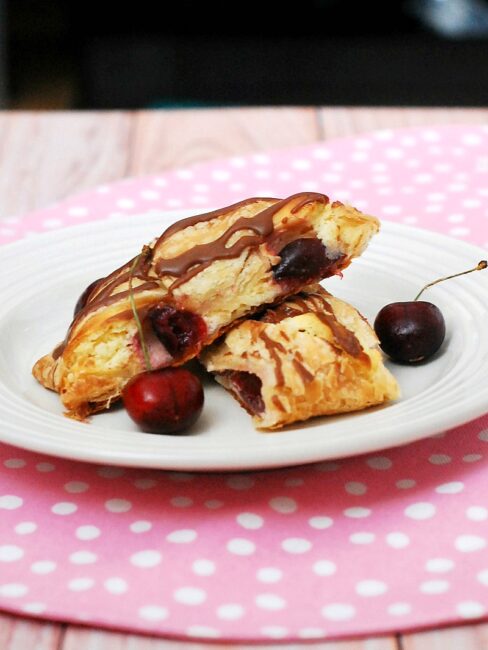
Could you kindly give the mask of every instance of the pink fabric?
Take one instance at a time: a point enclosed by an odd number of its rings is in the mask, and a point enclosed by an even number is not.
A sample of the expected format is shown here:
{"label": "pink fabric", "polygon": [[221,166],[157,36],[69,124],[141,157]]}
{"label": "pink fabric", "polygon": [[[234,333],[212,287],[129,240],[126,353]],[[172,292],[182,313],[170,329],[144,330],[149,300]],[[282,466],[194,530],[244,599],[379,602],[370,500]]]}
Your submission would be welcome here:
{"label": "pink fabric", "polygon": [[[281,470],[232,475],[204,475],[101,467],[46,457],[0,444],[0,607],[13,612],[165,635],[252,640],[336,637],[395,631],[488,616],[488,466],[488,415],[469,424],[433,438],[370,456]],[[240,157],[104,186],[33,214],[1,221],[0,238],[5,242],[46,230],[120,214],[140,214],[151,209],[192,208],[199,210],[230,203],[250,195],[284,195],[303,190],[318,190],[384,218],[429,228],[488,247],[488,127],[459,126],[376,132],[292,150]]]}

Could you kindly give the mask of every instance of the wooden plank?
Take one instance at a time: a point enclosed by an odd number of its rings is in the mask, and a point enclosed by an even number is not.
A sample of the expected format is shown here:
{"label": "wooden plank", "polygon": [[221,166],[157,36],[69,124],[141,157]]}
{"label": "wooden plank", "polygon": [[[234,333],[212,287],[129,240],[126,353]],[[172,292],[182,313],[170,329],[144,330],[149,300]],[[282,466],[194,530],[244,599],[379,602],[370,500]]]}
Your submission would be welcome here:
{"label": "wooden plank", "polygon": [[310,108],[265,108],[263,109],[228,109],[173,111],[145,111],[137,113],[130,169],[131,174],[142,174],[161,171],[202,161],[273,148],[288,147],[314,142],[321,136],[316,109]]}
{"label": "wooden plank", "polygon": [[125,175],[128,166],[131,117],[129,113],[114,112],[98,113],[41,113],[20,112],[16,113],[4,113],[0,115],[0,218],[22,213],[45,206],[68,195],[99,184],[115,180]]}
{"label": "wooden plank", "polygon": [[[305,643],[286,644],[265,643],[267,645],[255,644],[233,644],[206,642],[193,642],[170,639],[163,639],[91,629],[74,626],[68,626],[61,650],[226,650],[256,650],[260,648],[267,650],[299,650],[304,649]],[[306,646],[314,650],[398,650],[397,643],[394,637],[383,637],[363,640],[328,642],[307,642]]]}
{"label": "wooden plank", "polygon": [[345,108],[319,108],[319,113],[322,130],[325,138],[342,137],[379,129],[412,126],[443,124],[486,124],[488,120],[488,109],[450,108],[384,108],[380,107],[364,108]]}
{"label": "wooden plank", "polygon": [[439,630],[433,630],[411,634],[403,635],[401,638],[402,650],[486,650],[488,647],[488,624],[484,624],[468,625],[460,627],[452,627]]}
{"label": "wooden plank", "polygon": [[24,619],[7,614],[0,613],[0,646],[1,650],[58,650],[62,640],[63,626],[59,624],[49,623],[34,620]]}

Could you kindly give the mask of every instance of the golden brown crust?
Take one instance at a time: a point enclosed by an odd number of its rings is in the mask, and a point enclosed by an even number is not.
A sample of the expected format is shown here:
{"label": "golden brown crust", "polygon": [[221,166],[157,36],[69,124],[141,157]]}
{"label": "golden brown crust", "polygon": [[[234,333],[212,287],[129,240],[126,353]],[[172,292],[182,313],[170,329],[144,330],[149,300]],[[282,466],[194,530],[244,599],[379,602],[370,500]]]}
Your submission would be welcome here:
{"label": "golden brown crust", "polygon": [[151,360],[153,368],[180,364],[199,353],[202,347],[211,343],[235,322],[267,304],[273,304],[301,287],[292,288],[276,281],[271,269],[281,260],[273,246],[300,236],[304,232],[321,240],[329,254],[339,259],[330,273],[339,272],[349,264],[352,258],[360,255],[379,226],[379,221],[343,204],[331,204],[324,195],[303,193],[282,201],[275,199],[251,199],[208,215],[187,219],[174,226],[144,249],[134,269],[132,260],[98,283],[89,296],[87,305],[72,324],[59,354],[46,355],[35,364],[32,374],[45,386],[58,392],[69,414],[79,418],[103,409],[119,397],[124,386],[131,377],[145,369],[136,325],[130,303],[129,276],[132,276],[132,292],[136,308],[142,320],[149,309],[158,304],[164,304],[199,315],[205,323],[206,335],[200,343],[178,358],[172,357],[160,342],[154,341]]}
{"label": "golden brown crust", "polygon": [[[263,320],[246,320],[230,330],[222,340],[203,351],[199,359],[250,413],[257,428],[274,429],[315,416],[359,410],[397,398],[399,394],[397,382],[384,365],[375,334],[365,319],[350,305],[330,295],[318,286],[314,286],[296,296],[292,296],[275,309],[268,310],[263,316]],[[246,373],[259,378],[261,385],[261,412],[255,412],[256,400],[247,398],[239,383],[242,375],[233,373]]]}

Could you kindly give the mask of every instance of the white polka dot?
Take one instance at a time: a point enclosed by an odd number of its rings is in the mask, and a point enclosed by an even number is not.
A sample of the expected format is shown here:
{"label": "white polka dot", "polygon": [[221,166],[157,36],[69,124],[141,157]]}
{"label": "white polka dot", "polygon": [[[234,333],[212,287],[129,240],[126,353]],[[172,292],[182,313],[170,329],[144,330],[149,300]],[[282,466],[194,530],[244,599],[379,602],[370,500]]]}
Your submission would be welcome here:
{"label": "white polka dot", "polygon": [[366,462],[369,467],[376,470],[389,470],[392,466],[392,462],[389,458],[382,456],[368,458]]}
{"label": "white polka dot", "polygon": [[81,550],[70,554],[69,561],[74,564],[90,564],[96,562],[98,558],[96,554],[89,551]]}
{"label": "white polka dot", "polygon": [[366,485],[363,483],[353,481],[355,482],[347,482],[345,485],[345,491],[352,495],[362,495],[366,493],[367,489]]}
{"label": "white polka dot", "polygon": [[453,561],[447,558],[431,558],[426,562],[425,567],[426,570],[433,573],[445,573],[451,571],[455,565]]}
{"label": "white polka dot", "polygon": [[251,541],[246,539],[240,538],[236,538],[230,540],[227,544],[227,549],[230,553],[238,555],[250,555],[254,553],[255,549],[255,544]]}
{"label": "white polka dot", "polygon": [[462,141],[464,145],[474,146],[478,145],[482,143],[482,137],[476,134],[474,134],[468,133],[462,137]]}
{"label": "white polka dot", "polygon": [[[73,205],[72,207],[68,209],[68,213],[70,217],[85,217],[88,213],[88,208],[86,208],[80,205]],[[101,188],[97,191],[101,192]]]}
{"label": "white polka dot", "polygon": [[464,488],[464,484],[459,481],[453,481],[455,482],[450,482],[440,485],[436,487],[435,491],[440,494],[457,494],[461,492]]}
{"label": "white polka dot", "polygon": [[432,518],[436,512],[436,508],[433,504],[426,502],[419,502],[411,505],[406,508],[404,512],[406,516],[412,519],[417,520],[424,520]]}
{"label": "white polka dot", "polygon": [[333,603],[335,604],[330,604],[322,608],[321,612],[324,617],[330,620],[335,621],[341,621],[348,620],[354,617],[356,612],[355,608],[351,605],[342,603]]}
{"label": "white polka dot", "polygon": [[176,208],[181,207],[182,203],[183,202],[179,199],[175,198],[170,198],[165,201],[166,205],[171,208]]}
{"label": "white polka dot", "polygon": [[373,543],[376,537],[374,533],[366,532],[358,532],[350,535],[349,539],[351,543],[356,544],[368,544]]}
{"label": "white polka dot", "polygon": [[474,552],[486,548],[486,540],[480,536],[474,535],[460,535],[455,540],[455,547],[458,551],[463,552]]}
{"label": "white polka dot", "polygon": [[126,472],[123,468],[111,466],[104,466],[97,469],[97,474],[101,477],[109,479],[114,479],[121,476]]}
{"label": "white polka dot", "polygon": [[33,563],[30,568],[33,573],[42,575],[50,573],[55,570],[57,565],[56,562],[47,560],[41,560]]}
{"label": "white polka dot", "polygon": [[321,160],[325,160],[331,158],[332,154],[331,150],[325,148],[319,147],[321,148],[316,148],[312,150],[312,156],[317,159]]}
{"label": "white polka dot", "polygon": [[478,433],[478,439],[485,442],[488,442],[488,429],[484,429]]}
{"label": "white polka dot", "polygon": [[265,169],[259,169],[254,172],[254,176],[259,179],[268,179],[270,176],[271,175],[269,170]]}
{"label": "white polka dot", "polygon": [[481,617],[485,614],[486,610],[484,605],[476,601],[464,601],[457,604],[456,609],[457,613],[463,618],[468,619]]}
{"label": "white polka dot", "polygon": [[284,485],[288,487],[298,487],[303,485],[304,484],[304,480],[300,478],[289,478],[284,481]]}
{"label": "white polka dot", "polygon": [[283,572],[280,569],[272,567],[264,567],[259,569],[257,573],[257,578],[260,582],[269,583],[275,583],[281,580],[283,576]]}
{"label": "white polka dot", "polygon": [[275,594],[266,593],[260,594],[255,597],[255,602],[258,607],[262,609],[274,611],[280,610],[286,608],[286,601],[281,597]]}
{"label": "white polka dot", "polygon": [[351,154],[351,160],[355,162],[363,162],[369,159],[369,152],[367,153],[363,151],[359,151]]}
{"label": "white polka dot", "polygon": [[23,498],[13,495],[4,495],[0,497],[0,509],[13,510],[18,508],[23,505]]}
{"label": "white polka dot", "polygon": [[116,204],[118,208],[125,209],[130,209],[134,207],[135,206],[135,202],[131,199],[127,198],[123,198],[118,200],[117,200]]}
{"label": "white polka dot", "polygon": [[301,554],[309,551],[312,546],[311,542],[303,538],[288,538],[283,540],[281,544],[281,548],[286,552],[293,554]]}
{"label": "white polka dot", "polygon": [[135,533],[141,533],[148,532],[152,527],[152,523],[148,521],[144,520],[137,520],[139,521],[135,521],[130,524],[130,530]]}
{"label": "white polka dot", "polygon": [[377,580],[364,580],[357,583],[355,590],[358,595],[365,597],[371,597],[378,596],[383,594],[387,591],[388,587],[384,582]]}
{"label": "white polka dot", "polygon": [[23,549],[17,546],[13,545],[4,545],[0,547],[0,562],[11,562],[16,561],[22,558],[24,554]]}
{"label": "white polka dot", "polygon": [[101,532],[99,528],[95,526],[91,525],[82,525],[77,528],[75,534],[78,539],[83,540],[91,540],[96,538],[100,536]]}
{"label": "white polka dot", "polygon": [[448,581],[444,580],[429,580],[421,583],[420,586],[420,590],[422,593],[435,595],[436,594],[444,593],[448,590],[450,586]]}
{"label": "white polka dot", "polygon": [[245,187],[244,183],[238,182],[234,182],[229,185],[229,189],[234,192],[241,192],[243,191]]}
{"label": "white polka dot", "polygon": [[450,463],[452,459],[449,455],[445,454],[432,454],[429,458],[429,462],[432,464],[437,465],[441,465]]}
{"label": "white polka dot", "polygon": [[327,560],[320,560],[314,563],[313,568],[314,573],[320,576],[329,576],[335,574],[337,570],[336,564],[334,562]]}
{"label": "white polka dot", "polygon": [[144,478],[140,479],[136,479],[134,482],[134,485],[137,489],[142,490],[147,490],[152,488],[156,486],[158,483],[156,480],[148,478]]}
{"label": "white polka dot", "polygon": [[70,493],[82,493],[88,490],[89,486],[87,483],[79,481],[70,481],[64,485],[64,490]]}
{"label": "white polka dot", "polygon": [[47,607],[46,603],[38,602],[31,602],[25,604],[21,607],[22,611],[31,614],[41,614],[46,611]]}
{"label": "white polka dot", "polygon": [[42,225],[46,228],[50,229],[54,229],[60,227],[62,224],[62,220],[57,218],[47,218],[49,219],[45,219],[42,221]]}
{"label": "white polka dot", "polygon": [[449,184],[447,187],[448,190],[452,192],[462,192],[466,190],[466,184],[464,183],[452,183],[454,184]]}
{"label": "white polka dot", "polygon": [[261,633],[264,636],[275,639],[281,639],[285,638],[288,634],[288,629],[282,626],[278,626],[265,626],[260,629]]}
{"label": "white polka dot", "polygon": [[227,486],[234,490],[245,490],[249,489],[255,485],[255,481],[252,477],[245,475],[238,475],[229,477],[226,481]]}
{"label": "white polka dot", "polygon": [[237,515],[236,520],[238,524],[247,529],[258,529],[262,527],[264,523],[264,519],[260,516],[253,513],[244,512]]}
{"label": "white polka dot", "polygon": [[161,563],[162,557],[161,553],[155,550],[144,550],[132,554],[130,558],[130,562],[135,566],[143,568],[148,568],[153,567]]}
{"label": "white polka dot", "polygon": [[396,487],[400,489],[408,489],[412,488],[416,486],[416,481],[412,479],[403,479],[396,482]]}
{"label": "white polka dot", "polygon": [[473,521],[485,521],[488,517],[488,509],[484,507],[480,506],[471,506],[467,508],[466,513],[467,518]]}
{"label": "white polka dot", "polygon": [[176,530],[167,535],[166,538],[167,541],[173,543],[191,543],[197,538],[197,534],[195,530],[189,529],[182,529],[180,530]]}
{"label": "white polka dot", "polygon": [[463,456],[462,460],[465,462],[469,463],[476,462],[482,459],[484,457],[480,454],[468,454],[464,456]]}
{"label": "white polka dot", "polygon": [[112,594],[116,595],[125,593],[128,589],[128,585],[126,581],[119,577],[112,577],[104,580],[104,586],[107,591]]}
{"label": "white polka dot", "polygon": [[410,544],[410,540],[408,536],[401,532],[392,532],[386,535],[386,540],[387,544],[393,548],[397,549],[401,549],[406,547]]}
{"label": "white polka dot", "polygon": [[185,629],[188,636],[199,638],[219,638],[220,634],[219,630],[208,626],[200,625],[192,625]]}
{"label": "white polka dot", "polygon": [[223,620],[236,620],[241,619],[244,614],[245,610],[241,605],[233,603],[225,604],[218,607],[216,613],[217,613],[217,617]]}
{"label": "white polka dot", "polygon": [[117,513],[121,513],[129,511],[132,507],[132,503],[126,499],[116,498],[106,500],[105,504],[105,508],[110,512]]}
{"label": "white polka dot", "polygon": [[182,587],[176,590],[173,595],[175,600],[181,604],[190,605],[197,605],[201,604],[206,601],[207,596],[206,592],[200,588],[188,586],[189,587]]}
{"label": "white polka dot", "polygon": [[455,237],[463,237],[469,235],[471,231],[469,228],[463,227],[456,227],[454,228],[450,228],[448,232],[449,232],[449,234]]}
{"label": "white polka dot", "polygon": [[193,572],[198,575],[203,576],[209,576],[214,574],[216,570],[216,566],[214,562],[210,560],[206,559],[198,559],[193,562],[192,567]]}
{"label": "white polka dot", "polygon": [[139,616],[145,620],[150,622],[163,620],[168,617],[168,610],[164,607],[153,605],[147,605],[139,608],[138,612]]}
{"label": "white polka dot", "polygon": [[402,212],[402,210],[401,206],[395,205],[385,205],[387,206],[383,206],[382,211],[384,214],[389,215],[394,215],[398,214]]}
{"label": "white polka dot", "polygon": [[160,193],[154,190],[142,190],[140,194],[140,195],[142,199],[151,201],[152,200],[156,200],[160,198]]}
{"label": "white polka dot", "polygon": [[413,180],[417,183],[422,184],[428,183],[432,181],[432,175],[427,173],[422,173],[414,176]]}
{"label": "white polka dot", "polygon": [[36,531],[37,530],[37,526],[38,525],[33,522],[21,522],[15,526],[14,529],[17,534],[21,535],[30,534]]}
{"label": "white polka dot", "polygon": [[351,518],[363,518],[367,517],[371,514],[371,510],[367,508],[359,507],[352,507],[344,510],[344,516]]}
{"label": "white polka dot", "polygon": [[327,529],[333,525],[333,519],[329,517],[325,516],[314,516],[309,519],[308,522],[311,527],[317,529]]}
{"label": "white polka dot", "polygon": [[206,500],[204,504],[207,509],[214,510],[221,508],[224,505],[222,501],[214,499],[210,499],[212,500]]}
{"label": "white polka dot", "polygon": [[288,497],[281,496],[272,498],[269,502],[269,506],[274,510],[282,514],[289,514],[295,512],[297,509],[297,505],[295,500]]}
{"label": "white polka dot", "polygon": [[195,476],[194,474],[187,472],[170,472],[166,474],[167,478],[173,482],[180,483],[185,483],[194,481]]}
{"label": "white polka dot", "polygon": [[488,586],[488,569],[486,569],[479,572],[478,571],[477,577],[478,581],[485,586]]}
{"label": "white polka dot", "polygon": [[214,170],[211,175],[213,179],[220,182],[227,181],[230,177],[231,176],[230,172],[229,172],[225,170]]}
{"label": "white polka dot", "polygon": [[292,161],[291,165],[293,169],[295,169],[299,171],[302,171],[310,169],[311,165],[310,161],[309,161],[305,159],[297,159],[293,161]]}
{"label": "white polka dot", "polygon": [[179,508],[185,508],[189,507],[193,505],[193,501],[191,498],[183,496],[177,496],[172,498],[171,498],[170,502],[172,506]]}
{"label": "white polka dot", "polygon": [[19,583],[9,583],[0,585],[0,596],[6,597],[15,598],[21,597],[28,593],[29,589],[26,585]]}
{"label": "white polka dot", "polygon": [[387,610],[390,615],[395,616],[401,616],[409,614],[411,611],[411,604],[403,602],[392,603],[392,604],[388,606]]}
{"label": "white polka dot", "polygon": [[12,458],[5,460],[3,464],[6,468],[13,469],[17,469],[22,468],[26,465],[26,461],[22,459],[18,458]]}
{"label": "white polka dot", "polygon": [[298,637],[302,639],[316,639],[325,637],[327,635],[323,629],[314,627],[307,627],[305,628],[301,628],[298,632]]}
{"label": "white polka dot", "polygon": [[77,505],[71,502],[58,502],[52,506],[51,510],[54,514],[61,515],[68,515],[72,514],[77,511],[78,508]]}

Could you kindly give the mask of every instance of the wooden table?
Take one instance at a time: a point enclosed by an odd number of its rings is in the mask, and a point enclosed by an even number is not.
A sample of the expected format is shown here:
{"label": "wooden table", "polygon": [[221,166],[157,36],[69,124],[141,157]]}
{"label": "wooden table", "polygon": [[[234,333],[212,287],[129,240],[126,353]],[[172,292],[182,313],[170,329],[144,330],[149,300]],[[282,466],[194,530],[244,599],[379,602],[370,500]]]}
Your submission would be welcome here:
{"label": "wooden table", "polygon": [[[210,159],[280,147],[292,147],[334,137],[345,136],[381,128],[448,123],[488,123],[488,109],[316,108],[267,108],[251,109],[180,111],[8,113],[0,114],[0,219],[34,210],[76,192],[128,176],[161,172],[176,167]],[[181,650],[209,650],[223,648],[222,644],[179,642],[26,619],[0,613],[0,650]],[[475,624],[403,635],[352,641],[306,643],[315,650],[488,650],[488,624]],[[261,647],[289,650],[299,648],[300,644],[267,644],[262,646],[248,645],[249,649]],[[233,646],[233,650],[242,650],[245,646]]]}

